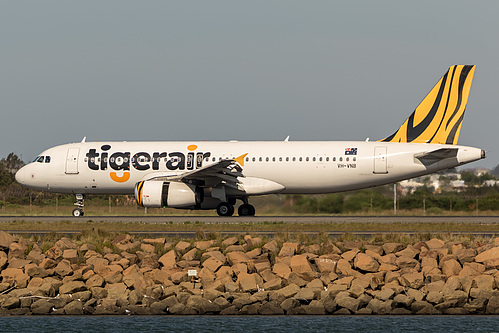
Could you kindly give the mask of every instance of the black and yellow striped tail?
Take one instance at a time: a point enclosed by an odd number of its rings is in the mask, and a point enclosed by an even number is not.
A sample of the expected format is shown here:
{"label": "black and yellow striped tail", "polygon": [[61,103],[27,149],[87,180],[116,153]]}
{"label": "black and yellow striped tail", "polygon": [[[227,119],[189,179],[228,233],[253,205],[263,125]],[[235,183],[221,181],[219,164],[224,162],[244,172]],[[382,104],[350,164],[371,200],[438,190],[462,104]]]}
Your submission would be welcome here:
{"label": "black and yellow striped tail", "polygon": [[450,67],[440,80],[433,88],[411,115],[394,134],[384,139],[378,141],[385,142],[404,142],[425,143],[448,144],[457,144],[463,118],[475,69],[475,65],[455,65]]}

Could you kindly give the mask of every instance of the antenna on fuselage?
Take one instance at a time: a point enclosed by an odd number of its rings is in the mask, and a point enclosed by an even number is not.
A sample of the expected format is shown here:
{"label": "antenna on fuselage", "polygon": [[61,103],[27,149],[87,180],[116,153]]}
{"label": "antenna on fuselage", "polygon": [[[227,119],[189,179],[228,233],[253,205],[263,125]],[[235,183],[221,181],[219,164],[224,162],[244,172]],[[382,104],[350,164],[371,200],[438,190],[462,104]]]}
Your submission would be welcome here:
{"label": "antenna on fuselage", "polygon": [[82,139],[81,143],[85,143],[86,141],[86,136]]}
{"label": "antenna on fuselage", "polygon": [[288,142],[290,137],[289,135],[285,138],[284,142]]}

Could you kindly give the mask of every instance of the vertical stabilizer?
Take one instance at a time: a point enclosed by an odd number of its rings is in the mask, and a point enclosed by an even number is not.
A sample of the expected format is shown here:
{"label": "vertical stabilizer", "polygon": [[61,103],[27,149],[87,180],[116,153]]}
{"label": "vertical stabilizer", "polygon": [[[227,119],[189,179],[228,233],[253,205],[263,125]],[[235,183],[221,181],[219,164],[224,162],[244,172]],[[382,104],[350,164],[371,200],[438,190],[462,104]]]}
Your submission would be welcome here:
{"label": "vertical stabilizer", "polygon": [[440,80],[417,107],[411,115],[395,133],[388,137],[378,141],[387,142],[406,142],[425,143],[448,144],[457,144],[463,118],[475,69],[475,65],[455,65],[450,67]]}

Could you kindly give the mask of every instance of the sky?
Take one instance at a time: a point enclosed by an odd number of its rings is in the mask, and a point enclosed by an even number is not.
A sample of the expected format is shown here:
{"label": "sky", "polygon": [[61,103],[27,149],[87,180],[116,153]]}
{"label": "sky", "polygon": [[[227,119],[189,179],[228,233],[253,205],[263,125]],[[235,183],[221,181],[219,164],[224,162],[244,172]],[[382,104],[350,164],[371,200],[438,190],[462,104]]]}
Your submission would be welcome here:
{"label": "sky", "polygon": [[489,158],[468,166],[493,168],[499,163],[498,132],[499,118],[495,100],[499,92],[499,38],[498,1],[237,1],[127,1],[12,1],[0,0],[0,158],[14,152],[27,163],[48,147],[71,142],[87,141],[206,140],[283,140],[289,135],[291,140],[378,140],[394,133],[450,66],[456,64],[477,65],[458,144],[484,148]]}

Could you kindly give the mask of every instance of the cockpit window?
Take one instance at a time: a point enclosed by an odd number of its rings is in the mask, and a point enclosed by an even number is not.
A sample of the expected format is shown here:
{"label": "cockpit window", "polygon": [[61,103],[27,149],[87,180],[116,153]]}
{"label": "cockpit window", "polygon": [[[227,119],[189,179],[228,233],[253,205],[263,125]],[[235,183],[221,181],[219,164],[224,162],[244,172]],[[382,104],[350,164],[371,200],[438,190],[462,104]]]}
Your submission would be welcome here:
{"label": "cockpit window", "polygon": [[51,159],[51,157],[50,156],[46,156],[45,159],[45,163],[50,163]]}
{"label": "cockpit window", "polygon": [[44,161],[44,156],[41,156],[37,158],[36,162],[43,163]]}

